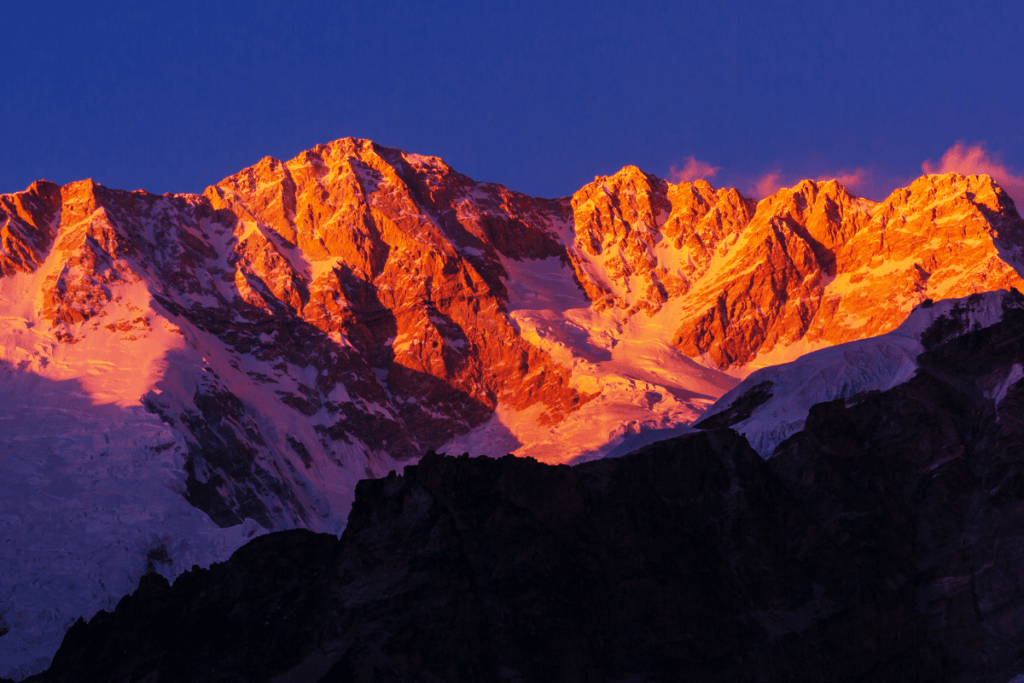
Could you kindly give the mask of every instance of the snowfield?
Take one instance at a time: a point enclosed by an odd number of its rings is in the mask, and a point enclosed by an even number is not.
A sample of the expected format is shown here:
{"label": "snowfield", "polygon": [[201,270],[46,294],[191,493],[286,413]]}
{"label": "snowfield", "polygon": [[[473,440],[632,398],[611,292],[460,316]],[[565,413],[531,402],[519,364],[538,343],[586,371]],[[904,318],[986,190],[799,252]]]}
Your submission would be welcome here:
{"label": "snowfield", "polygon": [[112,610],[120,598],[134,590],[142,573],[156,571],[171,579],[196,564],[203,566],[227,559],[236,548],[265,530],[251,520],[232,528],[221,528],[184,499],[184,438],[141,407],[126,408],[111,404],[95,404],[76,380],[55,381],[17,370],[6,363],[0,365],[0,451],[4,456],[4,476],[0,478],[0,534],[4,539],[0,560],[0,628],[8,631],[0,640],[0,674],[19,679],[45,669],[68,627],[79,617],[89,618],[101,609]]}

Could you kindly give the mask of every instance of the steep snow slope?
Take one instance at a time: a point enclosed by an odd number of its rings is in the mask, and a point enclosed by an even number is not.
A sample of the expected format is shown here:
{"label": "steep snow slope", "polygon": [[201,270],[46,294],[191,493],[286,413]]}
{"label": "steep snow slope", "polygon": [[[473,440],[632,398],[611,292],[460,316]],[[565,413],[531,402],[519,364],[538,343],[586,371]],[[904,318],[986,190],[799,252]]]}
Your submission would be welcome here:
{"label": "steep snow slope", "polygon": [[490,421],[444,445],[440,450],[451,453],[471,452],[496,455],[507,451],[547,462],[577,462],[622,454],[646,444],[689,431],[689,426],[712,402],[739,381],[722,372],[701,366],[667,342],[675,327],[674,307],[668,306],[651,317],[624,319],[618,312],[593,310],[573,280],[573,272],[564,261],[552,258],[544,261],[503,261],[508,277],[509,313],[523,339],[546,351],[555,361],[571,369],[571,385],[587,399],[578,409],[557,423],[542,420],[536,407],[521,411],[499,404]]}
{"label": "steep snow slope", "polygon": [[0,621],[0,658],[4,675],[19,678],[46,667],[64,631],[80,616],[113,607],[121,597],[133,589],[142,573],[155,570],[170,578],[192,567],[226,559],[236,547],[264,529],[252,521],[224,529],[184,499],[185,475],[183,467],[187,449],[182,435],[140,406],[125,408],[112,403],[95,405],[84,385],[76,380],[55,380],[16,370],[5,362],[0,367],[0,451],[3,457],[3,475],[0,479]]}
{"label": "steep snow slope", "polygon": [[[803,428],[810,408],[818,403],[844,398],[856,401],[859,394],[887,390],[912,378],[917,370],[917,358],[924,351],[960,334],[990,326],[1001,320],[1005,311],[1011,309],[1024,309],[1024,297],[1017,290],[999,291],[919,305],[896,330],[880,336],[851,342],[809,353],[792,362],[755,371],[715,403],[695,426],[708,429],[728,426],[745,435],[762,457],[770,457],[778,444]],[[1018,375],[1007,377],[1000,387],[1004,394],[1008,386],[1024,375],[1018,368]]]}
{"label": "steep snow slope", "polygon": [[[147,283],[133,273],[125,260],[115,260],[105,268],[88,267],[89,246],[107,221],[103,213],[89,211],[84,222],[74,220],[74,197],[68,197],[54,247],[33,272],[13,272],[0,281],[0,519],[4,540],[0,556],[0,675],[22,677],[45,668],[68,626],[77,618],[112,606],[150,569],[172,577],[194,565],[224,560],[245,540],[269,528],[299,525],[337,533],[343,528],[356,481],[394,467],[390,458],[352,448],[350,467],[334,466],[316,450],[304,453],[312,467],[304,468],[300,454],[287,450],[290,435],[316,445],[314,425],[302,421],[276,394],[264,395],[248,374],[276,375],[275,386],[284,394],[310,373],[291,368],[292,374],[253,354],[242,354],[155,302]],[[214,482],[214,491],[235,506],[202,505],[203,488],[216,474],[205,464],[218,455],[196,439],[213,430],[228,433],[250,432],[248,452],[237,444],[227,455],[241,459],[233,481]],[[231,403],[216,412],[235,422],[230,432],[211,421],[192,430],[188,418],[213,414],[206,397],[227,393],[247,397],[242,411],[230,414]],[[294,459],[285,491],[260,486],[261,474],[287,464]],[[68,300],[91,307],[89,318],[59,312]],[[80,281],[98,273],[103,282],[90,291]],[[49,289],[60,278],[73,284]],[[172,418],[167,421],[153,410],[155,406]]]}

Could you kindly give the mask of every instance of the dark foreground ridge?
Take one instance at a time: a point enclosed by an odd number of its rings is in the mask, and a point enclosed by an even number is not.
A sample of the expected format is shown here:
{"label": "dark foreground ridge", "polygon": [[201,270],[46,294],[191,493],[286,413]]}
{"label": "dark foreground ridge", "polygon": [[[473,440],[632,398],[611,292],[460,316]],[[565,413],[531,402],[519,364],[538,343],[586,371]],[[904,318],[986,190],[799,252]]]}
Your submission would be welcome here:
{"label": "dark foreground ridge", "polygon": [[712,430],[651,445],[624,458],[556,468],[527,459],[428,456],[400,476],[360,482],[347,529],[341,539],[304,531],[277,532],[251,541],[223,564],[187,573],[170,585],[156,574],[144,577],[136,594],[70,630],[49,671],[31,681],[287,681],[291,682],[396,681],[1007,681],[1024,671],[1019,633],[1024,633],[1024,430],[1024,316],[1015,311],[998,324],[935,346],[919,359],[922,369],[913,380],[888,391],[814,407],[804,430],[780,445],[772,459],[763,461],[742,437],[728,429]]}
{"label": "dark foreground ridge", "polygon": [[184,574],[171,586],[156,575],[147,575],[134,595],[123,599],[114,612],[74,625],[41,681],[139,681],[158,671],[160,681],[265,681],[290,672],[290,681],[419,681],[618,680],[641,674],[656,680],[775,680],[807,677],[819,680],[907,680],[908,669],[933,660],[908,609],[892,603],[886,586],[861,572],[846,554],[806,515],[742,437],[724,429],[656,444],[626,458],[553,468],[528,459],[427,457],[402,476],[360,482],[349,525],[341,539],[302,531],[279,532],[251,541],[224,564]]}

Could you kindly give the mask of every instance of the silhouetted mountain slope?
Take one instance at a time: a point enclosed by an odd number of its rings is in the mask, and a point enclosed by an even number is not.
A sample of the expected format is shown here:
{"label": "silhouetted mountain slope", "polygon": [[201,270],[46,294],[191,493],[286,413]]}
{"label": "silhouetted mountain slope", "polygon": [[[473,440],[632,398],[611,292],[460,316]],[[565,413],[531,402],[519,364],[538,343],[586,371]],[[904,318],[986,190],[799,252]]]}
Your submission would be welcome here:
{"label": "silhouetted mountain slope", "polygon": [[911,380],[887,391],[813,406],[804,429],[780,445],[768,463],[786,487],[863,571],[887,583],[899,603],[913,609],[931,644],[942,652],[944,669],[951,680],[1003,682],[1024,671],[1024,654],[1019,637],[1024,628],[1024,462],[1024,311],[1016,308],[1005,311],[1002,321],[934,346],[918,357],[919,370]]}
{"label": "silhouetted mountain slope", "polygon": [[743,438],[726,429],[661,442],[629,456],[571,467],[549,467],[530,460],[427,457],[400,476],[361,482],[348,526],[341,539],[299,531],[270,534],[247,544],[226,563],[180,576],[172,585],[152,574],[113,612],[73,626],[43,681],[218,680],[370,681],[623,680],[635,675],[647,680],[904,680],[938,670],[938,656],[927,648],[911,608],[891,602],[889,587],[859,566],[801,509]]}

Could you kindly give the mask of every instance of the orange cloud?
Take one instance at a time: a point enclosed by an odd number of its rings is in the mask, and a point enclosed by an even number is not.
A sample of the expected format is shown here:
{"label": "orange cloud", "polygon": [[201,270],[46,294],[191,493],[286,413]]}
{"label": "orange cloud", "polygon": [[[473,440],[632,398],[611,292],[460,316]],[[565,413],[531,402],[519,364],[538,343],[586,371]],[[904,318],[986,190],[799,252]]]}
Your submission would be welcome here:
{"label": "orange cloud", "polygon": [[1019,210],[1024,210],[1024,176],[1015,173],[994,155],[990,155],[984,148],[984,143],[968,146],[963,141],[959,141],[944,153],[937,165],[928,160],[922,163],[922,170],[927,174],[938,174],[954,172],[964,175],[981,174],[988,174],[1010,195]]}
{"label": "orange cloud", "polygon": [[827,181],[834,179],[848,189],[856,189],[862,186],[870,180],[871,173],[861,168],[851,170],[843,169],[834,174],[824,174],[815,179],[819,182]]}
{"label": "orange cloud", "polygon": [[773,170],[766,173],[756,180],[748,191],[752,193],[755,199],[760,200],[774,194],[784,187],[782,180],[782,175],[780,170]]}
{"label": "orange cloud", "polygon": [[680,169],[673,165],[670,170],[670,180],[674,183],[690,183],[696,180],[714,177],[720,169],[720,167],[713,167],[708,163],[697,160],[693,156],[689,156],[686,161],[685,165]]}

